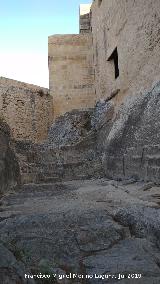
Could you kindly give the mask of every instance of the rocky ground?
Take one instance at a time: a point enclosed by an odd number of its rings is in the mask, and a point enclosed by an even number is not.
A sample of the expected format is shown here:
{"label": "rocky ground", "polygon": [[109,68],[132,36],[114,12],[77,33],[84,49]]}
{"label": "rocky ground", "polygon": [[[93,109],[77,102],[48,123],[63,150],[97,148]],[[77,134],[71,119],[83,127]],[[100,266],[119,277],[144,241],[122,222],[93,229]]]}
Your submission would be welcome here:
{"label": "rocky ground", "polygon": [[0,279],[2,284],[45,283],[93,283],[98,284],[102,283],[141,284],[160,284],[160,187],[150,183],[137,182],[133,180],[122,182],[104,179],[96,179],[81,181],[67,181],[62,183],[31,185],[24,185],[17,191],[8,193],[0,199]]}

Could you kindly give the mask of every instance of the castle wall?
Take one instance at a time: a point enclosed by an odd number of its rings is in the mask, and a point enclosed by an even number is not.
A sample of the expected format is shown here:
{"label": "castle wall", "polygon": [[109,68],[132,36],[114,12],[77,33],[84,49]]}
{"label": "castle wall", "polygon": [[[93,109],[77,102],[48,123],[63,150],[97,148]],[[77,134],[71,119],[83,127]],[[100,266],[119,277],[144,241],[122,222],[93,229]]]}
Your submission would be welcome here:
{"label": "castle wall", "polygon": [[9,190],[13,189],[16,185],[20,183],[20,170],[17,159],[14,152],[14,148],[11,142],[10,131],[10,130],[7,124],[0,119],[0,195]]}
{"label": "castle wall", "polygon": [[[128,0],[101,0],[103,1],[95,0],[92,5],[91,9],[92,17],[91,23],[92,27],[94,55],[95,81],[95,86],[97,95],[99,98],[108,97],[113,92],[118,89],[121,89],[115,100],[118,106],[127,95],[135,95],[150,89],[152,85],[159,80],[160,64],[160,4],[159,0]],[[114,61],[112,57],[116,46],[118,53],[119,75],[116,80],[115,78]]]}
{"label": "castle wall", "polygon": [[91,15],[90,11],[91,7],[91,4],[80,4],[79,15],[79,33],[90,33],[91,31]]}
{"label": "castle wall", "polygon": [[92,47],[92,36],[89,34],[84,34],[80,35],[58,35],[49,37],[49,79],[50,93],[53,97],[54,113],[54,117],[58,116],[74,109],[83,109],[94,106],[96,99],[94,88],[94,71],[92,67],[93,60]]}
{"label": "castle wall", "polygon": [[2,116],[8,124],[10,126],[12,135],[16,140],[26,140],[34,142],[40,142],[47,138],[48,130],[52,122],[53,114],[52,109],[53,105],[52,102],[52,98],[49,94],[47,89],[32,85],[1,77],[0,80],[0,116]]}

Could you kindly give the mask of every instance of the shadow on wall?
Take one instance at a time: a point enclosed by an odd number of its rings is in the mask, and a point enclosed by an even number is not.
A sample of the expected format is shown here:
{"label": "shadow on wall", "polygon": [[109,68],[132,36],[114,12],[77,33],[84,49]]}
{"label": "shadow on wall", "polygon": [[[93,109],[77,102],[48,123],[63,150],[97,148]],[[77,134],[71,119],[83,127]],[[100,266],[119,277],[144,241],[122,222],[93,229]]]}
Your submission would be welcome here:
{"label": "shadow on wall", "polygon": [[10,142],[11,140],[10,134],[10,130],[8,126],[3,120],[4,119],[0,118],[0,194],[5,192],[13,188],[17,185],[20,184],[20,174],[18,162],[15,155],[14,151]]}
{"label": "shadow on wall", "polygon": [[[121,180],[133,178],[137,180],[153,181],[160,184],[160,145],[159,141],[160,133],[160,83],[158,83],[150,92],[126,98],[116,115],[114,105],[112,98],[119,92],[113,93],[108,102],[108,99],[99,101],[94,108],[87,111],[83,111],[76,110],[59,117],[50,129],[48,140],[41,144],[28,145],[24,142],[16,145],[16,152],[20,159],[21,174],[23,182],[52,182],[64,180],[71,180],[93,178],[97,178],[106,176],[112,179],[121,179]],[[14,182],[18,176],[14,172],[11,164],[9,170],[6,174],[14,173]],[[1,139],[1,143],[8,144]]]}
{"label": "shadow on wall", "polygon": [[140,96],[126,98],[125,101],[118,112],[108,136],[106,139],[103,159],[103,163],[107,177],[118,179],[131,178],[140,179],[148,181],[150,180],[160,183],[160,107],[160,83],[159,81],[150,92],[138,95]]}

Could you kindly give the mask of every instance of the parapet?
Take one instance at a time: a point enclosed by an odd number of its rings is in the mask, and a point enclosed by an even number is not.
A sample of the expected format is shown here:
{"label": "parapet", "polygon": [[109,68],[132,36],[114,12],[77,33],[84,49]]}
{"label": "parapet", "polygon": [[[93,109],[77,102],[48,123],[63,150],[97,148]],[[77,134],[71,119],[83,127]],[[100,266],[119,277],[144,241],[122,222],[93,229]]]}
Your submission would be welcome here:
{"label": "parapet", "polygon": [[48,133],[48,129],[52,123],[53,117],[53,107],[52,98],[49,94],[49,90],[38,86],[2,77],[0,77],[0,113],[2,117],[8,124],[11,130],[12,137],[16,140],[24,140],[34,142],[40,142],[44,141],[47,137]]}
{"label": "parapet", "polygon": [[34,93],[35,91],[38,95],[39,94],[49,95],[49,89],[47,88],[41,87],[36,85],[23,82],[12,79],[11,79],[4,77],[0,77],[0,86],[2,90],[2,86],[3,86],[9,90],[10,88],[14,89],[23,90],[29,90]]}

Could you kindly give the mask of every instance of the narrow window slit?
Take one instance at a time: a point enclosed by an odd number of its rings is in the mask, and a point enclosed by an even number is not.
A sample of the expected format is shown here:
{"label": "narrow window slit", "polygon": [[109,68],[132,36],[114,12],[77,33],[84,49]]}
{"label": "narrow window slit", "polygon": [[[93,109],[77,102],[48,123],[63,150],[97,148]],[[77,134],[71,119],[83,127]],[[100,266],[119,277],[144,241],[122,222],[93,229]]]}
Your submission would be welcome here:
{"label": "narrow window slit", "polygon": [[98,0],[98,7],[100,7],[102,3],[102,0]]}
{"label": "narrow window slit", "polygon": [[119,67],[118,56],[118,52],[117,47],[116,47],[109,58],[108,57],[108,61],[113,61],[114,62],[115,74],[115,78],[116,80],[119,76]]}

